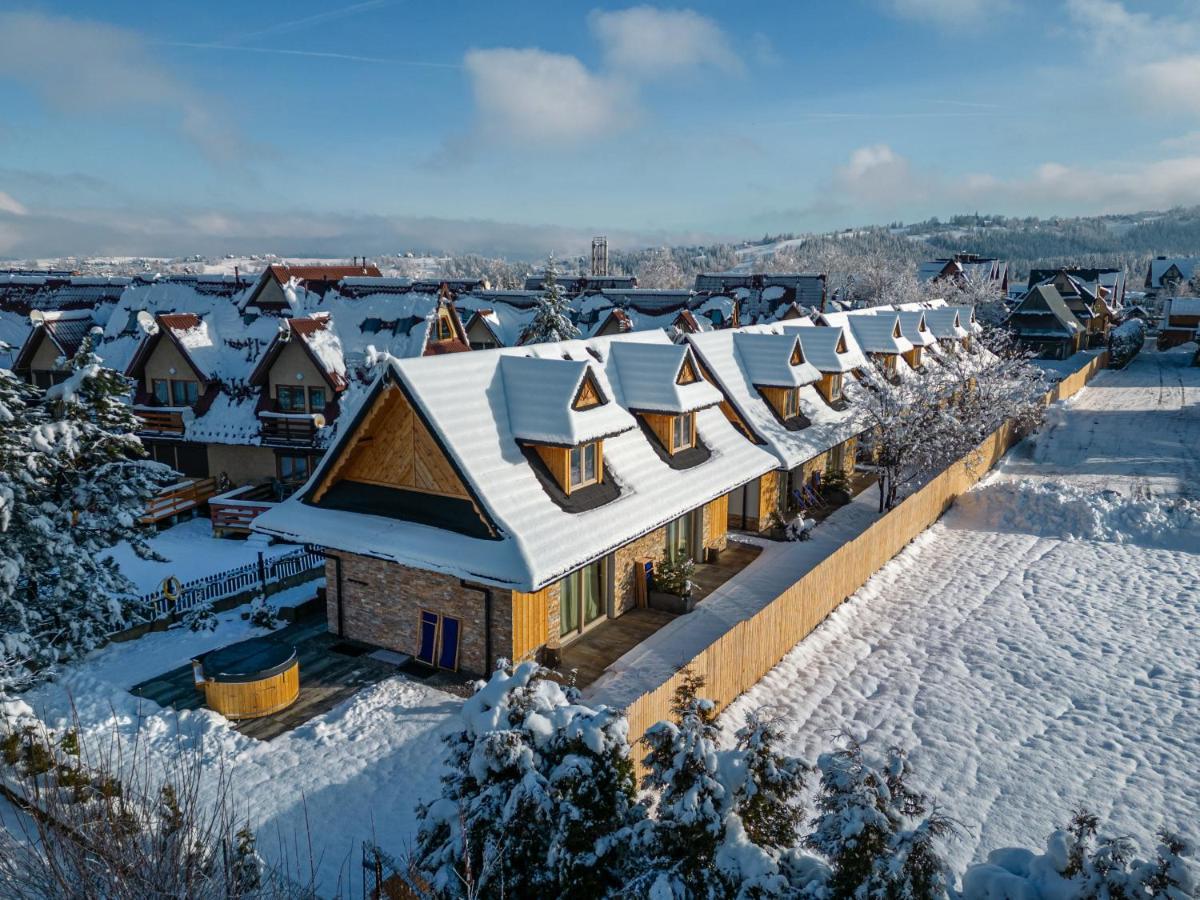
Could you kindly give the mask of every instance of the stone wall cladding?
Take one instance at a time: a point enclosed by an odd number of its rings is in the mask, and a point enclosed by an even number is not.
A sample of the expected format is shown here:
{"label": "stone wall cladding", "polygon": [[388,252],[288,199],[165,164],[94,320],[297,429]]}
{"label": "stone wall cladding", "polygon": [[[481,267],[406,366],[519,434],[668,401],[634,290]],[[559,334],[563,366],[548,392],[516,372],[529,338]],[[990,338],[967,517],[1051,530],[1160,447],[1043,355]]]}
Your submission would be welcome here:
{"label": "stone wall cladding", "polygon": [[613,607],[615,614],[619,615],[635,606],[635,561],[639,558],[650,558],[656,563],[666,558],[666,528],[658,528],[616,550],[613,555],[614,572],[613,589]]}
{"label": "stone wall cladding", "polygon": [[[486,659],[486,587],[466,584],[454,577],[404,566],[394,563],[337,551],[329,551],[327,566],[328,603],[327,612],[330,631],[337,632],[339,601],[345,637],[413,655],[418,651],[419,611],[426,610],[458,619],[460,623],[459,668],[464,671],[482,674],[489,669]],[[492,657],[511,655],[512,643],[511,598],[509,591],[492,589]],[[339,597],[335,557],[342,560],[341,586],[344,596]]]}

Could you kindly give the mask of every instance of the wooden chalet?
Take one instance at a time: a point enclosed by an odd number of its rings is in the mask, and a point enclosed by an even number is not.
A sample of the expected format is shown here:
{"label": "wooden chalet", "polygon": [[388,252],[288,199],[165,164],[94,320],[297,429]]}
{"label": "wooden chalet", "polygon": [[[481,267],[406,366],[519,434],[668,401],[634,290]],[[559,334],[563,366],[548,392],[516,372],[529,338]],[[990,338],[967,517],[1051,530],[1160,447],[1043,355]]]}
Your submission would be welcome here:
{"label": "wooden chalet", "polygon": [[1157,339],[1158,349],[1162,350],[1200,339],[1200,298],[1188,297],[1175,297],[1166,301]]}
{"label": "wooden chalet", "polygon": [[1144,283],[1147,294],[1154,297],[1178,291],[1190,282],[1200,270],[1200,257],[1176,257],[1158,256],[1150,261]]}
{"label": "wooden chalet", "polygon": [[858,431],[853,413],[844,401],[843,380],[867,361],[849,342],[847,332],[842,327],[816,328],[799,319],[787,324],[749,326],[734,330],[720,330],[687,336],[686,342],[695,352],[702,374],[721,390],[723,413],[742,434],[771,453],[776,462],[775,469],[735,490],[729,497],[729,526],[754,531],[767,530],[808,504],[804,490],[834,471],[852,472]]}
{"label": "wooden chalet", "polygon": [[907,360],[914,357],[914,348],[911,342],[904,336],[898,313],[891,310],[872,310],[859,313],[828,313],[820,315],[817,320],[819,325],[846,327],[860,351],[869,359],[877,363],[886,377],[893,380],[903,377],[902,366],[908,367]]}
{"label": "wooden chalet", "polygon": [[825,310],[827,296],[826,276],[822,274],[784,273],[701,273],[696,275],[694,289],[703,298],[728,297],[736,303],[737,318],[732,327],[775,321],[781,318],[794,306],[803,311]]}
{"label": "wooden chalet", "polygon": [[561,649],[591,629],[645,603],[647,570],[664,559],[703,558],[725,547],[730,493],[775,468],[776,459],[744,437],[721,412],[722,394],[703,378],[693,352],[657,331],[622,336],[391,362],[304,488],[254,521],[254,530],[284,539],[323,546],[328,552],[329,628],[339,634],[393,649],[436,667],[486,673],[498,659],[556,658]]}
{"label": "wooden chalet", "polygon": [[1053,286],[1069,309],[1085,328],[1084,349],[1105,346],[1117,311],[1111,303],[1111,290],[1099,281],[1101,270],[1059,269],[1053,275],[1045,270],[1034,270],[1031,274],[1032,287],[1042,284]]}
{"label": "wooden chalet", "polygon": [[923,282],[952,281],[962,283],[991,284],[1000,296],[1006,295],[1009,289],[1009,280],[1010,268],[1007,262],[994,258],[985,257],[970,253],[958,253],[951,257],[927,261],[918,265],[917,278]]}
{"label": "wooden chalet", "polygon": [[75,310],[47,311],[33,310],[30,314],[32,329],[17,355],[12,367],[14,372],[28,382],[44,388],[60,383],[68,377],[70,360],[78,350],[84,339],[95,326],[91,311],[86,309]]}
{"label": "wooden chalet", "polygon": [[1042,284],[1031,289],[1010,314],[1006,322],[1020,343],[1037,351],[1042,358],[1053,359],[1065,359],[1084,348],[1087,340],[1086,328],[1072,312],[1052,284]]}
{"label": "wooden chalet", "polygon": [[307,291],[322,296],[346,278],[382,277],[378,266],[364,262],[362,264],[344,265],[301,265],[271,264],[264,270],[245,301],[245,305],[265,309],[285,309],[290,305],[284,289],[293,279]]}

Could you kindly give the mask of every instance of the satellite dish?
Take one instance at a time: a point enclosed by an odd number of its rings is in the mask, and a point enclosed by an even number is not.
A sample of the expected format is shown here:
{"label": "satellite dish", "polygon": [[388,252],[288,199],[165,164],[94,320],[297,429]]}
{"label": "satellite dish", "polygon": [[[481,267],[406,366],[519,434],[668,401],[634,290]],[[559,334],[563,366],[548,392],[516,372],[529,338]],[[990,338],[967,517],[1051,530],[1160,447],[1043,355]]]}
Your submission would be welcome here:
{"label": "satellite dish", "polygon": [[145,310],[137,311],[136,320],[143,333],[152,334],[157,332],[158,327],[153,314]]}
{"label": "satellite dish", "polygon": [[42,324],[45,320],[45,315],[43,311],[34,309],[30,311],[29,316],[30,322],[35,326]]}

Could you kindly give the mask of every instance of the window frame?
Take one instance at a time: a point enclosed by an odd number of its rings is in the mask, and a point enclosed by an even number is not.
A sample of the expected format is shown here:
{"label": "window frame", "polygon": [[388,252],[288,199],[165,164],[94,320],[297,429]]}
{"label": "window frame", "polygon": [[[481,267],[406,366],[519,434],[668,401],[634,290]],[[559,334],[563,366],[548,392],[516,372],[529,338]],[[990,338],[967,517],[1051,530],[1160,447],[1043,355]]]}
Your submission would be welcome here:
{"label": "window frame", "polygon": [[[309,386],[306,391],[307,411],[311,413],[323,412],[327,405],[326,390],[324,386]],[[320,397],[320,404],[314,402],[314,397]]]}
{"label": "window frame", "polygon": [[448,314],[444,313],[439,313],[437,317],[437,341],[444,341],[453,340],[455,336],[454,330]]}
{"label": "window frame", "polygon": [[199,383],[189,379],[170,379],[170,391],[171,405],[177,407],[194,406],[199,397]]}
{"label": "window frame", "polygon": [[783,417],[785,420],[794,418],[799,415],[800,410],[799,403],[799,389],[793,387],[786,390],[784,396],[784,413]]}
{"label": "window frame", "polygon": [[[308,411],[306,386],[280,383],[276,385],[276,403],[280,411],[286,413],[303,413]],[[299,403],[298,407],[296,401],[298,397]]]}
{"label": "window frame", "polygon": [[[157,401],[166,407],[172,404],[172,394],[171,383],[169,379],[151,379],[150,391]],[[161,394],[159,390],[160,386],[162,389]]]}
{"label": "window frame", "polygon": [[675,452],[694,448],[696,444],[695,431],[695,412],[689,412],[675,416],[672,423],[672,434],[673,448]]}
{"label": "window frame", "polygon": [[[599,441],[591,441],[571,448],[569,452],[567,472],[568,478],[568,490],[572,491],[601,482],[600,481],[599,450]],[[592,472],[589,479],[587,467],[590,458]],[[578,468],[575,460],[578,453]],[[576,471],[580,478],[576,481]]]}
{"label": "window frame", "polygon": [[[285,484],[300,484],[307,480],[313,472],[313,466],[312,457],[306,454],[276,454],[276,474],[279,481]],[[291,473],[285,473],[284,460],[295,461],[302,461],[303,475],[298,478],[294,469]]]}

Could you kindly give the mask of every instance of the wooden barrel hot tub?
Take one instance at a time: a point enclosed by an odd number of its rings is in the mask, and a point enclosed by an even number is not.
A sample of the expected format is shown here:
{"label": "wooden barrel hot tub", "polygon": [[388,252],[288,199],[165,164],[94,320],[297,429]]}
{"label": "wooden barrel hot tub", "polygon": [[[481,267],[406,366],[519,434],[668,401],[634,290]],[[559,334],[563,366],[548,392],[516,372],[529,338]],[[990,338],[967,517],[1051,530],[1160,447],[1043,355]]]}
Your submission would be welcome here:
{"label": "wooden barrel hot tub", "polygon": [[193,661],[196,685],[204,690],[207,706],[231,720],[258,718],[280,711],[296,701],[299,691],[299,665],[295,648],[280,644],[254,642],[233,645],[213,651]]}

